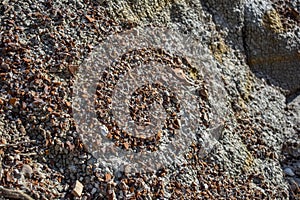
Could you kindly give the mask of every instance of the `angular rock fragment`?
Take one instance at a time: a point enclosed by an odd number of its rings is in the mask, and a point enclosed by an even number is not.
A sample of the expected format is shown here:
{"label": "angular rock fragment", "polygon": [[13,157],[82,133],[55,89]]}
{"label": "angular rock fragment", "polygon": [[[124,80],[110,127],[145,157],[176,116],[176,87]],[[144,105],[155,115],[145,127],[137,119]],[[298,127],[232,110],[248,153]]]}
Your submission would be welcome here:
{"label": "angular rock fragment", "polygon": [[73,191],[72,189],[72,194],[77,197],[80,197],[82,195],[83,187],[84,187],[80,181],[79,183],[78,179],[75,184]]}
{"label": "angular rock fragment", "polygon": [[33,172],[32,168],[28,165],[26,164],[24,164],[22,168],[22,171],[21,171],[24,175],[26,177],[31,177],[31,176]]}

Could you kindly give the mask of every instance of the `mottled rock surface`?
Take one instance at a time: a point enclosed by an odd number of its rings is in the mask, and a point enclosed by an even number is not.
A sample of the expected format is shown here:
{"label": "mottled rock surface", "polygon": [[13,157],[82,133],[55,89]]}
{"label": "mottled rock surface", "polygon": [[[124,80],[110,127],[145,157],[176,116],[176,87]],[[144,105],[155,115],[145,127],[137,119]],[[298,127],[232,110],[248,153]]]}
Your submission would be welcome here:
{"label": "mottled rock surface", "polygon": [[250,1],[245,7],[245,25],[244,34],[246,53],[248,58],[248,62],[252,70],[257,73],[261,73],[262,76],[268,77],[271,83],[285,90],[287,95],[291,95],[299,91],[300,83],[299,65],[300,57],[299,46],[300,42],[299,13],[299,1],[295,1],[294,5],[288,2],[282,3],[278,1],[269,2],[267,1],[260,3],[256,1]]}

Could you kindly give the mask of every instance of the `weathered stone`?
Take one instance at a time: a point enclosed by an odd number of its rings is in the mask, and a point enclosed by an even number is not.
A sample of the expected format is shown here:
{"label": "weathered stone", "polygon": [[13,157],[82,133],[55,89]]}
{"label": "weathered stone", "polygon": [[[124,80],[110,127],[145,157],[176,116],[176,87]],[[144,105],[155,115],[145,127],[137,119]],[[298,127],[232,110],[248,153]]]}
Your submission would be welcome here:
{"label": "weathered stone", "polygon": [[296,92],[300,89],[300,76],[299,69],[300,55],[299,48],[300,34],[294,34],[300,31],[299,26],[293,26],[289,29],[285,29],[282,24],[283,16],[279,15],[277,10],[273,8],[272,3],[269,1],[260,2],[256,1],[249,1],[249,3],[245,4],[245,11],[244,32],[243,32],[245,52],[246,52],[248,62],[252,70],[260,76],[268,79],[273,84],[280,87],[286,91],[286,95],[290,95]]}
{"label": "weathered stone", "polygon": [[77,180],[76,180],[74,188],[72,191],[72,194],[77,197],[80,197],[82,195],[83,187],[84,187],[81,182],[80,182]]}

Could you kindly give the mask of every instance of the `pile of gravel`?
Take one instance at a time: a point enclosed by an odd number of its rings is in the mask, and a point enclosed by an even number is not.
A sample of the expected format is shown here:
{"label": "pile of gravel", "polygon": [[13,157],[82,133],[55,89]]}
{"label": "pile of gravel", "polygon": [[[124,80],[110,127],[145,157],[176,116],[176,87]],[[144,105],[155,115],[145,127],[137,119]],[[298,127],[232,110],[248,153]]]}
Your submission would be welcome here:
{"label": "pile of gravel", "polygon": [[[61,1],[57,0],[42,1],[24,0],[22,1],[2,1],[0,5],[0,145],[0,196],[5,199],[15,198],[28,199],[153,199],[163,198],[178,199],[266,199],[295,199],[300,197],[299,112],[299,98],[297,94],[299,87],[299,58],[293,56],[299,47],[299,25],[299,4],[288,5],[293,11],[286,12],[274,1],[236,1],[225,3],[219,0],[208,1],[137,1],[100,1],[78,0]],[[159,171],[144,173],[129,173],[113,169],[98,160],[89,152],[77,131],[77,126],[72,115],[72,89],[78,71],[89,54],[110,35],[117,34],[137,26],[149,25],[175,28],[197,40],[210,51],[215,60],[216,73],[220,73],[226,93],[225,108],[227,114],[221,136],[215,148],[203,158],[199,156],[200,144],[191,145],[186,155],[184,165],[173,164],[162,167]],[[287,25],[275,26],[269,7],[288,19]],[[293,58],[285,60],[271,60],[273,53],[278,49]],[[288,75],[279,67],[289,62]],[[274,47],[270,35],[280,44]],[[265,45],[270,45],[265,50],[260,49]],[[273,66],[277,73],[270,73]],[[286,96],[294,97],[287,101]],[[105,93],[105,87],[99,94]],[[287,80],[291,74],[291,81]]]}

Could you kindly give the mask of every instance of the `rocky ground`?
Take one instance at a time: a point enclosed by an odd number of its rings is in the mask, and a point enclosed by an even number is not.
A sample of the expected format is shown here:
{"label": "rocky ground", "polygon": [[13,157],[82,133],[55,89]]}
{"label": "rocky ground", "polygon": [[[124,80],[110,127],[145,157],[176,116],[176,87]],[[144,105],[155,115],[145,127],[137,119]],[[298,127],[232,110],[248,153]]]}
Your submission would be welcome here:
{"label": "rocky ground", "polygon": [[[0,6],[0,88],[0,195],[2,199],[159,199],[167,198],[174,199],[300,199],[300,73],[300,39],[299,34],[300,14],[300,1],[276,0],[267,1],[257,0],[192,0],[133,1],[127,0],[114,1],[102,0],[36,1],[32,0],[10,1],[2,0]],[[121,33],[132,28],[145,26],[173,27],[197,40],[209,50],[214,60],[215,72],[220,74],[226,92],[224,126],[217,144],[205,157],[198,157],[201,144],[192,145],[186,158],[187,163],[183,165],[171,164],[155,172],[143,173],[127,173],[116,170],[100,162],[87,150],[77,130],[72,111],[72,90],[78,71],[89,54],[110,35]],[[132,146],[123,145],[126,149]]]}

